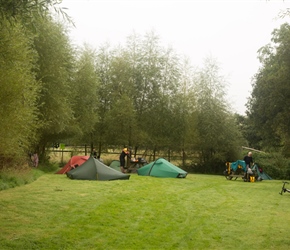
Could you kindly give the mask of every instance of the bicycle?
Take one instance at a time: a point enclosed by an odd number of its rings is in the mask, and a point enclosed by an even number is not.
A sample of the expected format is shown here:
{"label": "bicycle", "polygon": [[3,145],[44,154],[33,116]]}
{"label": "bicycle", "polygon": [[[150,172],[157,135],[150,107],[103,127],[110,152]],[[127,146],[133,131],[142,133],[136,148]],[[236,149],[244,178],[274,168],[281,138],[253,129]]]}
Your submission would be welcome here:
{"label": "bicycle", "polygon": [[283,182],[283,185],[280,193],[279,194],[281,195],[286,192],[290,193],[290,189],[285,188],[285,185],[290,183],[286,182]]}

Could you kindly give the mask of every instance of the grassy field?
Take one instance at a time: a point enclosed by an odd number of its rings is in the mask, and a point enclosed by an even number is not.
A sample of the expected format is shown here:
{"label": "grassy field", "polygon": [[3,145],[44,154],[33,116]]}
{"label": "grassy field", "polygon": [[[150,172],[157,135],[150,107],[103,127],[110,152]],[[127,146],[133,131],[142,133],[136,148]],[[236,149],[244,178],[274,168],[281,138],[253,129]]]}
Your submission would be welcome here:
{"label": "grassy field", "polygon": [[130,180],[116,181],[84,181],[72,180],[63,175],[45,174],[33,183],[0,192],[0,249],[151,249],[289,249],[290,243],[288,236],[290,194],[279,195],[283,181],[266,181],[251,183],[246,183],[239,179],[235,181],[228,181],[222,176],[198,175],[189,174],[185,179],[162,178],[146,177],[132,174]]}

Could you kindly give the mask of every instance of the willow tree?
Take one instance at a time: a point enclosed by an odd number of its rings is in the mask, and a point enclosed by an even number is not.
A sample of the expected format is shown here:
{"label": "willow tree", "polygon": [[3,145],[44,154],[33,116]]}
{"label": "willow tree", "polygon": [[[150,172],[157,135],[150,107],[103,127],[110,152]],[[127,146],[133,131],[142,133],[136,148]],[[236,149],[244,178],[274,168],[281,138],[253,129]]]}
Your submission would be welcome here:
{"label": "willow tree", "polygon": [[70,125],[75,129],[73,132],[72,137],[77,142],[93,143],[93,134],[98,118],[97,110],[98,104],[98,99],[99,79],[96,70],[95,62],[96,60],[96,51],[87,45],[83,45],[85,46],[78,52],[78,56],[75,65],[75,71],[73,75],[73,79],[71,83],[71,89],[72,93],[71,97],[72,106],[74,117],[74,123]]}
{"label": "willow tree", "polygon": [[109,43],[107,43],[100,46],[96,53],[96,59],[95,63],[96,71],[99,81],[99,86],[97,90],[98,98],[96,101],[97,105],[97,110],[98,120],[95,126],[95,129],[92,135],[93,137],[93,142],[98,143],[99,154],[101,150],[103,145],[109,143],[106,137],[107,133],[107,128],[108,126],[106,117],[112,105],[112,99],[111,92],[112,94],[111,80],[112,76],[111,71],[111,66],[112,62],[115,52]]}
{"label": "willow tree", "polygon": [[183,165],[185,165],[187,160],[191,155],[195,155],[196,151],[196,139],[197,135],[196,124],[196,99],[194,85],[194,79],[195,69],[191,64],[189,58],[183,58],[180,63],[179,69],[180,73],[178,89],[174,97],[172,109],[172,117],[177,125],[171,137],[173,148],[182,152]]}
{"label": "willow tree", "polygon": [[198,114],[197,117],[197,127],[198,135],[197,139],[202,163],[209,168],[205,171],[212,171],[211,168],[217,165],[218,161],[225,161],[228,157],[231,148],[236,149],[237,150],[242,138],[236,126],[235,120],[231,119],[231,115],[228,110],[228,105],[226,101],[226,95],[225,88],[227,83],[224,77],[220,73],[219,67],[214,58],[207,58],[202,69],[199,72],[196,79],[196,87],[197,109]]}
{"label": "willow tree", "polygon": [[182,128],[182,121],[178,119],[179,110],[174,109],[177,103],[180,74],[179,61],[179,57],[172,48],[159,50],[158,59],[156,63],[159,68],[156,77],[156,86],[150,98],[153,105],[150,109],[148,115],[148,120],[151,125],[150,130],[147,130],[152,142],[156,149],[171,150],[178,150],[179,141]]}
{"label": "willow tree", "polygon": [[37,113],[37,98],[39,91],[39,87],[32,72],[35,67],[36,57],[36,53],[31,47],[31,37],[28,37],[23,30],[24,27],[18,22],[11,23],[4,19],[0,23],[1,28],[0,37],[0,62],[1,66],[0,75],[0,84],[1,88],[0,95],[1,100],[0,109],[1,124],[0,129],[0,145],[1,159],[14,158],[17,156],[17,159],[27,156],[31,143],[36,141],[35,131],[38,126]]}
{"label": "willow tree", "polygon": [[74,54],[67,34],[62,25],[54,21],[48,16],[46,19],[39,23],[36,36],[34,40],[34,47],[38,54],[38,58],[37,63],[38,67],[36,73],[37,80],[41,82],[41,88],[38,105],[40,113],[39,120],[41,127],[38,131],[39,137],[38,148],[42,154],[45,153],[45,147],[57,140],[64,138],[66,138],[74,122],[74,116],[72,106],[72,90],[71,77],[74,65]]}
{"label": "willow tree", "polygon": [[11,21],[19,18],[23,21],[33,24],[33,20],[35,20],[35,18],[40,18],[45,17],[46,13],[49,12],[50,8],[52,7],[59,12],[63,10],[55,6],[61,1],[55,0],[3,0],[1,1],[0,2],[0,16],[3,18],[7,18]]}
{"label": "willow tree", "polygon": [[134,142],[131,140],[135,141],[134,136],[136,133],[136,128],[137,120],[135,115],[135,111],[132,96],[134,92],[133,86],[130,83],[130,65],[127,57],[122,47],[118,47],[115,54],[111,61],[111,68],[110,73],[112,77],[110,83],[111,91],[110,95],[111,99],[110,104],[109,111],[106,116],[107,131],[106,136],[109,142],[118,145],[132,145]]}
{"label": "willow tree", "polygon": [[[37,44],[43,36],[47,35],[48,44],[52,47],[51,39],[59,40],[57,35],[50,38],[51,32],[44,34],[47,30],[43,34],[43,29],[38,29],[44,24],[51,22],[50,11],[51,7],[55,7],[60,1],[34,0],[11,0],[0,2],[0,17],[1,33],[0,46],[1,68],[1,95],[3,95],[1,109],[2,124],[5,125],[0,128],[6,130],[1,132],[1,145],[6,145],[1,151],[3,155],[16,155],[24,157],[28,155],[28,150],[32,150],[34,146],[39,144],[39,137],[40,130],[44,128],[40,125],[48,125],[43,118],[47,118],[48,111],[50,107],[44,108],[43,95],[49,89],[45,85],[43,79],[48,77],[47,71],[44,76],[40,74],[41,68],[53,64],[55,60],[47,60],[45,63],[43,58],[45,53],[41,53],[40,43]],[[56,90],[58,86],[53,87]],[[42,61],[42,65],[38,65]],[[47,112],[42,112],[46,109]]]}
{"label": "willow tree", "polygon": [[129,87],[128,93],[133,103],[134,122],[134,134],[131,140],[134,146],[134,152],[137,153],[140,146],[145,146],[148,140],[148,136],[147,132],[142,127],[143,122],[145,117],[142,114],[143,110],[142,105],[142,100],[141,96],[143,96],[143,81],[144,77],[143,74],[144,66],[143,55],[142,36],[134,32],[127,38],[127,40],[123,52],[129,67],[129,72],[128,70],[129,75],[127,80],[127,84]]}
{"label": "willow tree", "polygon": [[128,53],[130,56],[130,61],[133,62],[131,72],[131,81],[135,90],[132,96],[139,122],[138,126],[142,134],[142,143],[157,148],[169,147],[170,130],[172,132],[170,127],[173,123],[171,118],[170,101],[171,94],[176,92],[176,87],[178,83],[178,73],[176,70],[177,59],[174,54],[174,51],[169,49],[164,51],[160,44],[159,37],[153,32],[148,32],[144,37],[132,36],[130,41],[128,39]]}

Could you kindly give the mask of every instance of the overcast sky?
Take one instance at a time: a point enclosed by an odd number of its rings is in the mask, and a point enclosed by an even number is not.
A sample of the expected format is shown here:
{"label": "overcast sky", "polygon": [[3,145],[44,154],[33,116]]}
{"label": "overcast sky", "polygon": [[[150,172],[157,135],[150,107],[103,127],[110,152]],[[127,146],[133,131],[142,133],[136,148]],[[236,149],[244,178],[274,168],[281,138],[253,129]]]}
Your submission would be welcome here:
{"label": "overcast sky", "polygon": [[290,0],[274,0],[270,1],[262,0],[214,0],[210,1],[204,0],[105,0],[63,0],[61,6],[68,8],[67,12],[72,18],[76,26],[70,33],[73,43],[80,45],[87,43],[96,48],[106,42],[116,45],[124,42],[129,35],[135,32],[143,36],[147,32],[154,30],[159,37],[161,42],[165,47],[170,46],[179,54],[190,58],[193,66],[202,66],[203,60],[209,56],[215,57],[221,68],[221,75],[225,76],[229,82],[228,99],[231,103],[233,112],[244,114],[246,109],[245,104],[251,92],[251,79],[258,70],[259,64],[257,57],[258,49],[270,42],[272,30],[279,28],[282,23],[289,22],[289,18],[277,19],[279,12],[290,7]]}

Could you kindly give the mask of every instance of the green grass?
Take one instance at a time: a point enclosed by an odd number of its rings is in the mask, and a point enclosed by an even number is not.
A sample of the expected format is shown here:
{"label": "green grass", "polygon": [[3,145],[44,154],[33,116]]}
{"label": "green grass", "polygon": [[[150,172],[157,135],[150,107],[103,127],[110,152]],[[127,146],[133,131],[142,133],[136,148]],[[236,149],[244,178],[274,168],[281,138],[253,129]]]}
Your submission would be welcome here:
{"label": "green grass", "polygon": [[54,163],[49,163],[51,164],[41,165],[37,168],[27,166],[29,165],[25,165],[15,168],[11,167],[9,168],[1,169],[0,174],[0,191],[3,190],[12,188],[23,185],[28,184],[33,182],[41,176],[46,173],[56,172],[58,169],[58,164]]}
{"label": "green grass", "polygon": [[0,192],[0,249],[141,249],[289,249],[290,241],[288,234],[290,215],[289,209],[290,193],[279,194],[282,185],[282,181],[265,181],[253,183],[246,183],[239,179],[235,181],[228,181],[222,176],[198,175],[189,174],[185,179],[162,178],[146,177],[132,174],[130,180],[116,181],[85,181],[71,180],[64,175],[44,174],[33,183]]}

